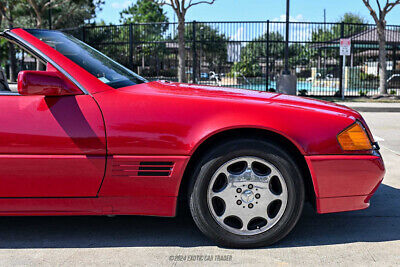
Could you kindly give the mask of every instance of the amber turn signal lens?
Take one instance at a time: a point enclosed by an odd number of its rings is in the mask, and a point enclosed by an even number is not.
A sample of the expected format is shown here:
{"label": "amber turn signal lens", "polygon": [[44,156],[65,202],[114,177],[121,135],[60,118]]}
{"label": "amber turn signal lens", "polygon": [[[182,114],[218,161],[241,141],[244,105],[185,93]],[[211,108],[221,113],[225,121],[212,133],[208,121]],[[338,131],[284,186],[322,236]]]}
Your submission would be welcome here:
{"label": "amber turn signal lens", "polygon": [[372,146],[367,134],[359,122],[356,122],[338,135],[338,140],[343,150],[368,150],[372,149]]}

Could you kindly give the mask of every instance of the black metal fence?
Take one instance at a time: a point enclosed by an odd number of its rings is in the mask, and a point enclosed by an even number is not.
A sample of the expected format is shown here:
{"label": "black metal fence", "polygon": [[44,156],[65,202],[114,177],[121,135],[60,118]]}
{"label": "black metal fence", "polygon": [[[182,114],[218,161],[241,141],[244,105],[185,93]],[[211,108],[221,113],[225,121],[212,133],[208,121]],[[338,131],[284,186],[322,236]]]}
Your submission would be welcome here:
{"label": "black metal fence", "polygon": [[[193,83],[261,90],[275,89],[277,76],[281,74],[284,66],[285,22],[261,21],[257,22],[188,22],[185,29],[186,73],[188,81]],[[325,23],[290,22],[289,49],[289,64],[291,72],[297,76],[297,90],[300,95],[329,96],[340,95],[342,89],[346,96],[372,95],[378,93],[379,79],[379,69],[378,58],[379,52],[378,37],[375,25],[364,24]],[[141,75],[150,80],[162,79],[177,81],[178,56],[177,23],[147,23],[138,24],[99,26],[89,26],[65,30]],[[400,95],[400,26],[387,26],[386,34],[387,44],[387,63],[389,93]],[[346,64],[343,70],[343,58],[339,54],[340,38],[351,38],[351,56],[347,57]]]}

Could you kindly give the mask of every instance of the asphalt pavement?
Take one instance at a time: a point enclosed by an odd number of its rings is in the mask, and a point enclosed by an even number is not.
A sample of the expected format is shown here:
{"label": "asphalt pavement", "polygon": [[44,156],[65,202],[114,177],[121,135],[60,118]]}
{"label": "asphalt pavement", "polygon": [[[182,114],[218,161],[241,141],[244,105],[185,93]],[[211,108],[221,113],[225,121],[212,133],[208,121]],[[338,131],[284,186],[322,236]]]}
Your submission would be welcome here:
{"label": "asphalt pavement", "polygon": [[309,205],[305,207],[302,217],[292,233],[275,246],[258,249],[238,250],[217,247],[200,233],[188,215],[184,213],[176,218],[165,218],[132,216],[102,217],[6,217],[0,218],[0,266],[13,265],[78,266],[76,265],[94,266],[117,265],[121,266],[144,265],[172,266],[179,265],[257,265],[261,266],[272,265],[310,265],[317,266],[322,265],[365,266],[376,265],[393,266],[400,265],[400,113],[368,112],[363,115],[380,143],[387,170],[385,180],[372,199],[370,208],[360,211],[317,215]]}

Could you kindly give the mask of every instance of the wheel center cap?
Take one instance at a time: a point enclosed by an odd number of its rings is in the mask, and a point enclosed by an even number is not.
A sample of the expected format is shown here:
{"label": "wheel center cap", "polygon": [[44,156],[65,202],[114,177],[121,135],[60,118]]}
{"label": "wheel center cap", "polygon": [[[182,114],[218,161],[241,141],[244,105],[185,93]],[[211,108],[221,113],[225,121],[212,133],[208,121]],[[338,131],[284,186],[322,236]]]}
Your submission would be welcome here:
{"label": "wheel center cap", "polygon": [[244,203],[251,203],[254,199],[254,193],[250,190],[248,189],[242,192],[244,193],[241,194],[241,198]]}

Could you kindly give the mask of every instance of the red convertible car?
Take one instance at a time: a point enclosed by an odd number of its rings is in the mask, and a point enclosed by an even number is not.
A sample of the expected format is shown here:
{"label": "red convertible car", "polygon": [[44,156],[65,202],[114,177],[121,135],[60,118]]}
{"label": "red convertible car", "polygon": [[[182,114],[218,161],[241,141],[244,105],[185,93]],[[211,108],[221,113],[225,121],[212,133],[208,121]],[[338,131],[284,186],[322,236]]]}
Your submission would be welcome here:
{"label": "red convertible car", "polygon": [[201,231],[219,245],[231,247],[254,247],[272,244],[287,235],[298,221],[305,201],[310,201],[319,213],[347,211],[367,208],[371,197],[382,181],[385,171],[378,144],[374,140],[368,127],[359,113],[346,107],[310,99],[265,92],[158,81],[149,82],[82,42],[62,32],[54,31],[16,28],[2,33],[1,37],[15,44],[40,62],[38,69],[19,72],[17,86],[8,85],[3,70],[0,81],[0,215],[140,215],[175,216],[179,200],[188,202],[193,219]]}

